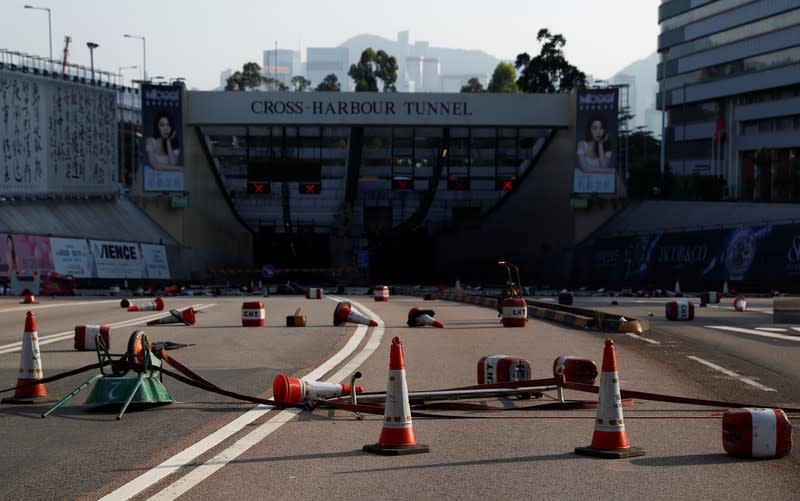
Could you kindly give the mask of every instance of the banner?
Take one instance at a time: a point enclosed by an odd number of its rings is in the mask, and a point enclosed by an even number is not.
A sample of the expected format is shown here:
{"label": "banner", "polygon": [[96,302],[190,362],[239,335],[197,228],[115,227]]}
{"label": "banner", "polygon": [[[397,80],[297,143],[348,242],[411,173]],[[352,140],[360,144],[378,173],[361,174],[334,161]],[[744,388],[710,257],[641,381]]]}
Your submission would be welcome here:
{"label": "banner", "polygon": [[32,272],[50,272],[54,270],[49,237],[12,234],[1,233],[0,238],[0,276],[6,277],[19,271]]}
{"label": "banner", "polygon": [[51,238],[50,241],[55,271],[61,274],[67,274],[71,275],[75,278],[92,278],[95,276],[89,259],[90,253],[90,241],[86,240],[59,238]]}
{"label": "banner", "polygon": [[90,267],[98,278],[144,278],[145,264],[137,243],[96,240],[90,240],[90,250],[89,259]]}
{"label": "banner", "polygon": [[581,89],[577,96],[576,135],[577,142],[573,189],[573,193],[616,193],[616,169],[618,162],[619,145],[616,144],[618,136],[618,88],[607,89]]}
{"label": "banner", "polygon": [[141,252],[145,262],[145,278],[158,279],[169,279],[170,275],[167,256],[163,245],[144,244],[140,244]]}
{"label": "banner", "polygon": [[144,169],[143,174],[144,191],[184,191],[184,178],[182,106],[181,102],[182,90],[181,85],[169,86],[144,84],[142,88],[142,112]]}

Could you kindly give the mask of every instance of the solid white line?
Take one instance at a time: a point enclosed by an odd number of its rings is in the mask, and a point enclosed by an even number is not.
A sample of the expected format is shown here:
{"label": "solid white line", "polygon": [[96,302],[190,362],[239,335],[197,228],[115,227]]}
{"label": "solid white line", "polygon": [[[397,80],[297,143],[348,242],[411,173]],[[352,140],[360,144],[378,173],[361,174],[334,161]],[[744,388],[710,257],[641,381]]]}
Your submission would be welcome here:
{"label": "solid white line", "polygon": [[[175,455],[138,477],[125,484],[103,497],[100,501],[121,500],[128,500],[191,462],[243,428],[273,409],[273,407],[259,404],[210,435]],[[367,331],[367,326],[359,325],[353,335],[341,350],[305,377],[309,379],[318,379],[337,365],[357,348]],[[184,492],[195,485],[193,477],[184,481],[182,479],[156,494],[156,499],[174,499],[172,492]],[[278,422],[282,424],[287,421],[294,410],[299,413],[300,409],[286,409],[250,434],[264,433]],[[235,447],[247,439],[248,434],[231,447]],[[361,309],[369,311],[358,303],[350,302]],[[384,331],[380,320],[378,330]],[[339,300],[332,296],[325,296],[337,301]],[[190,477],[191,473],[184,477]]]}
{"label": "solid white line", "polygon": [[792,327],[790,328],[796,331],[800,332],[800,327]]}
{"label": "solid white line", "polygon": [[788,330],[785,328],[765,327],[756,327],[755,329],[760,331],[773,332],[785,332]]}
{"label": "solid white line", "polygon": [[[109,327],[114,328],[124,327],[133,325],[146,324],[147,321],[165,316],[165,312],[157,312],[157,313],[142,317],[138,317],[134,319],[118,322],[108,324]],[[74,338],[74,330],[41,336],[36,335],[40,346]],[[22,341],[0,346],[0,354],[4,354],[16,352],[21,350]],[[216,302],[203,305],[193,305],[194,310],[200,310],[211,307],[216,305]]]}
{"label": "solid white line", "polygon": [[800,342],[800,337],[792,335],[788,335],[775,333],[743,328],[727,326],[705,326],[708,328],[728,331],[732,332],[756,335],[758,336]]}
{"label": "solid white line", "polygon": [[119,298],[114,300],[81,301],[79,302],[70,301],[61,303],[50,304],[34,303],[16,307],[7,308],[0,308],[0,313],[14,312],[21,311],[60,307],[70,307],[78,305],[97,304],[111,302],[120,302]]}
{"label": "solid white line", "polygon": [[[300,413],[303,409],[286,409],[239,440],[149,499],[153,501],[170,501],[178,498],[222,468],[268,436]],[[338,382],[354,372],[377,348],[384,332],[384,323],[375,313],[362,305],[351,302],[370,317],[377,320],[378,326],[374,328],[364,349],[350,362],[327,380],[327,382]],[[318,379],[309,375],[304,379]],[[338,361],[332,365],[338,365]]]}
{"label": "solid white line", "polygon": [[634,333],[626,333],[626,335],[627,335],[635,339],[636,339],[647,342],[651,344],[660,345],[661,343],[655,340],[650,339]]}
{"label": "solid white line", "polygon": [[751,379],[742,376],[734,372],[701,358],[693,356],[687,356],[687,358],[691,359],[739,380],[758,389],[770,392],[776,392],[777,390],[767,387]]}

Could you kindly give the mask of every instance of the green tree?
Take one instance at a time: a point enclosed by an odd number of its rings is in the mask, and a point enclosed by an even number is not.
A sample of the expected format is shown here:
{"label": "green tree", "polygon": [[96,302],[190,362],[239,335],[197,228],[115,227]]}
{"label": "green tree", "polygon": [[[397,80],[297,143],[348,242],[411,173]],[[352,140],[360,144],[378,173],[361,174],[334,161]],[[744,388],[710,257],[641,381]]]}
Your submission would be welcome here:
{"label": "green tree", "polygon": [[519,93],[519,87],[515,81],[517,77],[515,68],[512,64],[505,62],[500,62],[495,69],[491,79],[488,85],[488,92],[493,93]]}
{"label": "green tree", "polygon": [[242,70],[234,72],[226,81],[225,91],[234,91],[259,90],[266,80],[261,71],[261,67],[256,62],[249,62],[244,64]]}
{"label": "green tree", "polygon": [[485,91],[481,82],[477,77],[473,77],[468,80],[467,84],[461,87],[460,93],[481,93]]}
{"label": "green tree", "polygon": [[586,75],[568,62],[564,56],[562,49],[566,43],[566,39],[560,34],[551,34],[549,30],[542,28],[537,35],[537,39],[542,45],[539,56],[531,58],[527,52],[518,55],[514,65],[517,70],[521,70],[517,85],[524,93],[566,93],[578,87],[586,85]]}
{"label": "green tree", "polygon": [[397,78],[398,65],[395,57],[389,55],[381,49],[376,53],[371,47],[363,50],[358,64],[351,65],[348,74],[354,81],[356,92],[378,92],[378,78],[383,82],[383,92],[392,92],[396,91],[395,83]]}
{"label": "green tree", "polygon": [[311,88],[312,82],[304,77],[299,75],[292,77],[291,82],[293,87],[295,91],[300,92],[306,91]]}
{"label": "green tree", "polygon": [[338,81],[338,77],[332,73],[327,75],[319,85],[314,89],[317,91],[327,91],[340,92],[341,88],[341,85]]}

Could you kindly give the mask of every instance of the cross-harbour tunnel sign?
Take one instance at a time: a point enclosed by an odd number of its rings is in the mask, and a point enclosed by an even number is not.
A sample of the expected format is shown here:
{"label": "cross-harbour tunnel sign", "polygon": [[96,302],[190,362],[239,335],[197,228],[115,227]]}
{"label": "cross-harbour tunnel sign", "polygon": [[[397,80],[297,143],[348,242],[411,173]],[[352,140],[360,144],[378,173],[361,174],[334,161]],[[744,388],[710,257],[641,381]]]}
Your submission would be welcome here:
{"label": "cross-harbour tunnel sign", "polygon": [[272,92],[188,91],[187,123],[206,126],[221,125],[407,125],[565,127],[569,125],[570,103],[574,96],[562,94],[376,93],[301,92]]}

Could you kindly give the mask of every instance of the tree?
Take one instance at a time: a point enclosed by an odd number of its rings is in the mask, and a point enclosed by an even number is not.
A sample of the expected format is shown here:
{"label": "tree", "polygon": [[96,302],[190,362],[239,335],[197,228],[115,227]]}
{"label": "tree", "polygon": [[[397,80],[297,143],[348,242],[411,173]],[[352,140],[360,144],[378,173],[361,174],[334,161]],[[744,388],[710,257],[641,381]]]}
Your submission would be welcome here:
{"label": "tree", "polygon": [[461,87],[460,92],[463,93],[479,93],[486,92],[481,82],[477,77],[473,77],[468,80],[467,84]]}
{"label": "tree", "polygon": [[338,77],[332,73],[327,75],[319,85],[314,89],[317,91],[327,91],[340,92],[341,88],[341,85],[338,81]]}
{"label": "tree", "polygon": [[356,92],[378,92],[377,80],[380,79],[383,83],[383,92],[396,92],[395,84],[397,77],[398,64],[395,57],[389,55],[381,49],[376,53],[371,47],[363,50],[358,64],[352,64],[347,74],[354,80]]}
{"label": "tree", "polygon": [[265,86],[268,91],[288,91],[288,86],[279,80],[275,78],[269,77],[264,77],[264,81]]}
{"label": "tree", "polygon": [[488,85],[488,92],[493,93],[519,93],[519,88],[515,81],[517,77],[514,66],[506,62],[500,62],[495,69],[492,77]]}
{"label": "tree", "polygon": [[242,71],[235,71],[226,81],[226,85],[225,90],[230,91],[235,91],[258,90],[265,82],[265,78],[262,74],[260,66],[254,62],[248,62],[243,65]]}
{"label": "tree", "polygon": [[304,77],[299,75],[292,77],[291,82],[293,86],[295,91],[300,92],[306,91],[311,88],[312,82]]}
{"label": "tree", "polygon": [[532,58],[526,53],[519,54],[514,65],[517,70],[521,69],[517,85],[524,93],[566,93],[575,88],[586,85],[586,75],[568,62],[564,56],[562,49],[566,43],[566,39],[560,34],[552,34],[546,29],[540,29],[537,35],[537,39],[542,45],[539,56]]}

